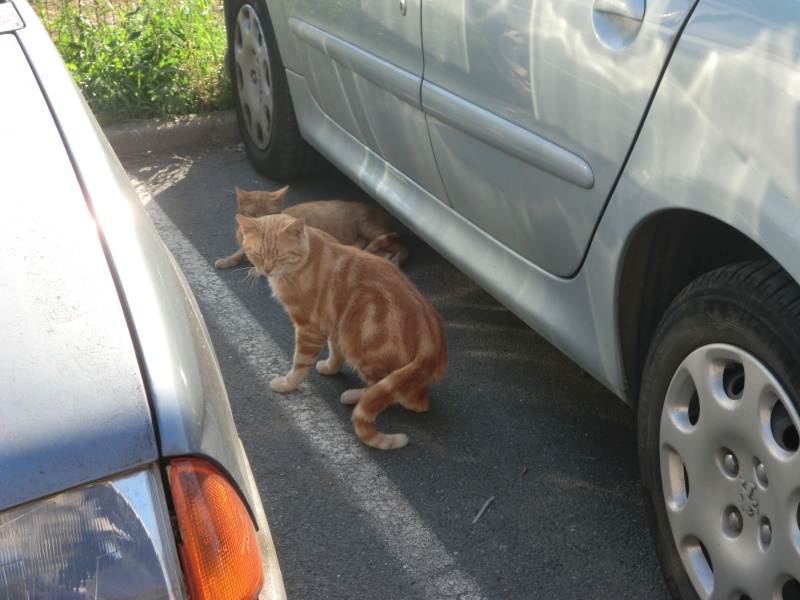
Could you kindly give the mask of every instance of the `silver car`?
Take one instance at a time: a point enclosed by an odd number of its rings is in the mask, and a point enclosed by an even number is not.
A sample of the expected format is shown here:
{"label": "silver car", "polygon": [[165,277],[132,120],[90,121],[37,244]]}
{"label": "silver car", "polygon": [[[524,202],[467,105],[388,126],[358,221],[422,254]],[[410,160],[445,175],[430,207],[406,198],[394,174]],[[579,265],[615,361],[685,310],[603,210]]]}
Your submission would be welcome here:
{"label": "silver car", "polygon": [[225,0],[228,59],[241,135],[252,163],[270,179],[290,179],[311,173],[320,153],[456,265],[637,411],[643,491],[656,549],[670,592],[677,598],[795,598],[800,596],[800,416],[800,70],[800,8],[794,3],[727,0],[397,0],[381,2],[366,0]]}
{"label": "silver car", "polygon": [[159,238],[37,16],[24,0],[0,1],[0,364],[0,598],[12,600],[107,598],[220,599],[285,598],[282,579],[261,501],[243,448],[236,431],[221,374],[200,311],[179,268]]}

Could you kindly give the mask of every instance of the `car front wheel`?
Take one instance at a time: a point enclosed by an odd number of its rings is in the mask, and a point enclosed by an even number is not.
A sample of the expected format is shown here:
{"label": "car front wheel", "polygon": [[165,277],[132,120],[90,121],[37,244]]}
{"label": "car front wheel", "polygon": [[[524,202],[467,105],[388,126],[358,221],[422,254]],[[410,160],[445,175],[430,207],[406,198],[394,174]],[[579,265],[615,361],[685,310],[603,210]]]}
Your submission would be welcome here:
{"label": "car front wheel", "polygon": [[272,179],[283,180],[306,176],[314,169],[318,155],[301,136],[296,120],[285,69],[281,58],[272,24],[264,0],[234,0],[226,5],[226,9],[232,16],[228,29],[228,61],[240,135],[249,160],[259,172]]}
{"label": "car front wheel", "polygon": [[800,598],[800,452],[798,402],[800,387],[800,286],[774,262],[758,261],[729,266],[702,276],[685,288],[669,307],[657,331],[647,359],[639,407],[639,451],[645,501],[658,557],[674,598]]}

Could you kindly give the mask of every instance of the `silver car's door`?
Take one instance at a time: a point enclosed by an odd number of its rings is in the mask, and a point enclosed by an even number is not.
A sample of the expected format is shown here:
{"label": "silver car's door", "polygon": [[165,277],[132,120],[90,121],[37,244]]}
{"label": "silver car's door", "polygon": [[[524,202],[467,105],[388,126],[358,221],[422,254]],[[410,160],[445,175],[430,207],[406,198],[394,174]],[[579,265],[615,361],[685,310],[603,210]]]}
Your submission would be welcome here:
{"label": "silver car's door", "polygon": [[328,2],[317,0],[297,0],[288,3],[289,29],[302,46],[303,75],[316,102],[325,114],[370,149],[435,196],[444,198],[445,194],[435,163],[420,98],[420,92],[423,63],[421,35],[421,0],[386,1],[364,0],[339,0]]}
{"label": "silver car's door", "polygon": [[428,118],[435,155],[453,208],[513,250],[555,275],[569,276],[579,268],[597,222],[626,157],[677,35],[690,13],[694,0],[423,0],[424,77],[422,100]]}

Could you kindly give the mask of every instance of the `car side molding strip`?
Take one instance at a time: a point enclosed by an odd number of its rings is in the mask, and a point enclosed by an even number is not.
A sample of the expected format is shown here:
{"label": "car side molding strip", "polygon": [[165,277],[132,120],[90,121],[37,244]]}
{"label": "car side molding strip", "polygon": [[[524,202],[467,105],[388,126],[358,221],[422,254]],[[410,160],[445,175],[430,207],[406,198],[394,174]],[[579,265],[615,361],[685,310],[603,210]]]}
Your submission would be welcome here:
{"label": "car side molding strip", "polygon": [[548,140],[510,122],[427,81],[423,81],[422,89],[423,109],[430,116],[522,161],[584,189],[591,189],[594,184],[594,174],[589,164],[580,157]]}

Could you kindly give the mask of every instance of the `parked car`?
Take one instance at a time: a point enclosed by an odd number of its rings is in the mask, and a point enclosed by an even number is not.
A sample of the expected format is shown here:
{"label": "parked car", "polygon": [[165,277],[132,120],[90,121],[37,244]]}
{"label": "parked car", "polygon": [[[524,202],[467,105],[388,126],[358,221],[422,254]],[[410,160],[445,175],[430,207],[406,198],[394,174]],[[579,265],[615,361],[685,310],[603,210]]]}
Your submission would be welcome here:
{"label": "parked car", "polygon": [[199,308],[179,268],[159,238],[119,164],[35,13],[24,0],[0,1],[0,357],[0,597],[11,599],[123,598],[218,599],[285,598],[280,571],[259,494],[246,455],[237,434],[219,367]]}
{"label": "parked car", "polygon": [[457,266],[637,411],[642,486],[655,546],[670,591],[675,598],[800,598],[800,469],[798,400],[800,387],[800,101],[797,50],[800,45],[800,10],[793,3],[726,0],[601,0],[498,2],[494,0],[401,0],[393,2],[274,0],[225,0],[228,60],[241,136],[250,161],[266,176],[280,181],[309,174],[320,153]]}

